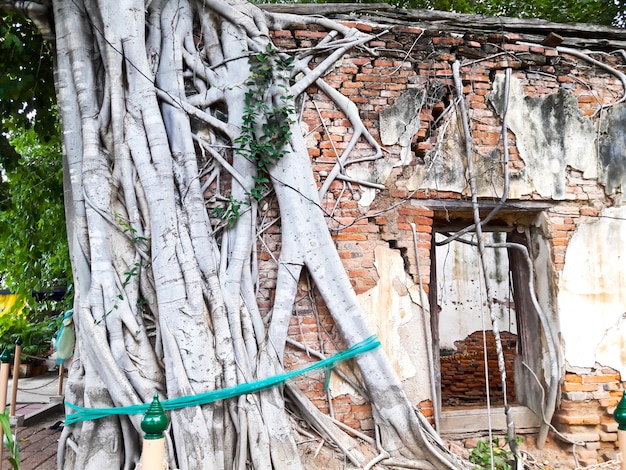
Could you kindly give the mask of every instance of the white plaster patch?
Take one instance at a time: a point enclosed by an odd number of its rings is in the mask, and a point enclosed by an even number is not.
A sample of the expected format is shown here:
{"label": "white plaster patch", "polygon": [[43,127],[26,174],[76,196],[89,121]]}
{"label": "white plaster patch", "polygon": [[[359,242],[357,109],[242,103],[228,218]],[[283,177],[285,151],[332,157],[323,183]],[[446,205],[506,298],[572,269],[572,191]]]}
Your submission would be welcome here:
{"label": "white plaster patch", "polygon": [[[490,309],[484,294],[484,282],[476,247],[456,242],[436,247],[438,291],[439,324],[440,348],[456,350],[455,342],[464,339],[475,331],[488,330],[493,329],[490,314]],[[497,313],[498,329],[517,334],[517,327],[514,310],[508,307],[512,301],[509,285],[509,266],[508,257],[505,250],[488,249],[485,253],[486,270],[489,274],[490,291],[493,296],[491,302]],[[485,232],[484,237],[485,243],[500,243],[504,241],[504,234]],[[436,234],[436,241],[440,242],[446,238],[443,234]]]}
{"label": "white plaster patch", "polygon": [[302,121],[301,121],[299,125],[303,137],[304,137],[307,148],[315,148],[318,144],[317,140],[312,132],[309,132],[309,127],[306,122]]}
{"label": "white plaster patch", "polygon": [[561,330],[565,348],[565,360],[574,367],[592,367],[597,363],[619,370],[622,376],[626,376],[626,330],[622,317],[626,310],[626,273],[624,269],[624,260],[626,260],[626,225],[623,221],[626,216],[626,207],[604,209],[601,214],[603,217],[580,225],[572,237],[567,249],[564,269],[560,280],[558,300]]}
{"label": "white plaster patch", "polygon": [[361,303],[368,315],[368,322],[371,329],[376,332],[396,371],[402,379],[416,375],[416,369],[407,352],[400,341],[398,330],[400,326],[411,320],[413,303],[408,293],[408,287],[412,287],[412,282],[406,278],[402,259],[399,251],[380,246],[375,249],[375,265],[380,277],[377,285],[359,297]]}
{"label": "white plaster patch", "polygon": [[[373,172],[367,163],[351,165],[346,168],[347,175],[359,181],[366,181],[379,184],[384,184],[395,165],[386,159],[381,157],[375,164],[375,169]],[[366,186],[358,186],[361,192],[361,196],[358,202],[359,206],[363,207],[367,207],[371,204],[378,193],[378,189]]]}
{"label": "white plaster patch", "polygon": [[[626,312],[620,316],[615,325],[608,329],[596,349],[596,361],[600,364],[605,365],[615,363],[618,361],[622,364],[626,364]],[[620,371],[620,373],[624,378],[624,368],[620,369],[614,367]]]}
{"label": "white plaster patch", "polygon": [[[414,166],[414,172],[407,185],[407,190],[415,190],[419,188],[425,188],[444,191],[451,191],[461,193],[467,193],[468,188],[466,170],[465,140],[459,114],[455,106],[449,113],[448,120],[443,123],[435,149],[428,152],[424,159],[424,164]],[[492,196],[491,191],[485,196]]]}
{"label": "white plaster patch", "polygon": [[[379,275],[379,280],[376,286],[359,296],[359,301],[367,316],[369,326],[377,335],[394,369],[402,381],[404,390],[411,401],[415,403],[430,398],[430,384],[422,314],[422,309],[419,304],[419,289],[405,273],[403,261],[399,251],[382,246],[375,248],[375,265]],[[330,386],[333,395],[355,392],[340,379],[332,376]],[[427,315],[429,310],[425,309]]]}
{"label": "white plaster patch", "polygon": [[[526,166],[524,171],[511,181],[510,197],[515,198],[525,194],[531,189],[545,197],[560,200],[565,198],[565,170],[568,165],[583,172],[585,178],[597,178],[597,155],[595,131],[590,119],[584,117],[578,107],[576,97],[563,91],[543,98],[531,98],[525,95],[521,81],[513,76],[510,83],[509,104],[507,115],[508,126],[516,136],[516,145],[520,156]],[[500,107],[504,86],[504,75],[498,75],[493,84],[493,91],[489,96],[490,100]]]}
{"label": "white plaster patch", "polygon": [[[419,112],[423,104],[424,95],[422,91],[415,89],[409,89],[398,98],[393,105],[385,109],[380,112],[379,127],[380,138],[383,145],[394,145],[398,142],[402,147],[403,162],[408,157],[408,161],[403,164],[410,162],[410,145],[413,138],[418,131],[421,125],[419,116]],[[405,151],[409,146],[409,152]]]}

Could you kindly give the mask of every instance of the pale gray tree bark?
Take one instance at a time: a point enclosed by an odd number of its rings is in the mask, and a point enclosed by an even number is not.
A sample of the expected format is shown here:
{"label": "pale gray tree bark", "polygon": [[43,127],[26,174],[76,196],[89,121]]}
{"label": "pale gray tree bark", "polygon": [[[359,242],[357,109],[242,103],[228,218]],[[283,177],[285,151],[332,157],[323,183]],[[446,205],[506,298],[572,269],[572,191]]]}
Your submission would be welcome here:
{"label": "pale gray tree bark", "polygon": [[[311,165],[295,111],[289,124],[292,133],[281,158],[269,171],[270,185],[280,207],[281,244],[275,298],[271,312],[264,318],[256,301],[258,201],[250,196],[257,186],[258,165],[236,150],[238,138],[251,126],[244,121],[251,56],[266,52],[271,42],[268,30],[312,23],[327,29],[330,34],[312,49],[272,54],[267,63],[289,55],[295,58],[293,70],[276,70],[265,97],[268,108],[290,105],[315,83],[347,114],[357,134],[372,144],[372,158],[380,158],[380,150],[360,121],[355,105],[323,82],[323,74],[352,47],[366,44],[371,37],[324,18],[267,13],[246,2],[222,0],[56,0],[52,1],[56,39],[58,99],[65,143],[66,198],[75,286],[76,351],[69,374],[65,400],[84,407],[115,407],[148,402],[155,392],[166,399],[230,387],[280,373],[298,281],[304,270],[310,275],[332,315],[347,347],[370,337],[362,311],[328,231]],[[302,468],[295,428],[286,413],[282,389],[277,389],[171,412],[167,454],[171,469]],[[432,469],[464,467],[427,435],[380,348],[357,358],[378,431],[377,462]],[[70,469],[134,468],[140,457],[140,416],[115,416],[66,426],[60,441],[59,466]],[[291,404],[341,448],[352,466],[368,466],[365,456],[344,444],[347,437],[291,387]],[[206,206],[239,213],[229,222],[215,220]],[[265,118],[258,115],[252,129],[261,134]]]}

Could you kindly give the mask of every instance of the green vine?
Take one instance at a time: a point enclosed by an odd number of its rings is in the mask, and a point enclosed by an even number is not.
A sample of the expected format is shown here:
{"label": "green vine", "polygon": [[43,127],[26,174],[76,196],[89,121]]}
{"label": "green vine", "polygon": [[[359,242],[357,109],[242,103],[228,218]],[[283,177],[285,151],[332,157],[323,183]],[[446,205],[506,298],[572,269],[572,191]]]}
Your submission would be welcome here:
{"label": "green vine", "polygon": [[130,225],[130,223],[124,219],[120,213],[114,211],[114,215],[118,223],[122,229],[122,233],[128,234],[130,238],[133,243],[137,243],[141,241],[147,241],[147,238],[137,235],[138,231]]}
{"label": "green vine", "polygon": [[[122,233],[129,235],[131,242],[135,244],[139,242],[146,242],[147,238],[137,235],[137,230],[131,226],[129,222],[124,219],[120,213],[114,212],[115,218],[122,229]],[[135,262],[129,271],[124,272],[125,277],[122,283],[122,289],[126,288],[134,277],[139,276],[139,270],[142,266],[140,262]],[[100,319],[94,319],[94,325],[101,325],[107,317],[113,313],[114,311],[119,309],[118,303],[116,302],[111,309],[104,313]],[[124,296],[121,294],[117,294],[117,299],[124,302]],[[140,304],[139,299],[136,304],[140,308],[148,302]],[[135,334],[139,334],[138,330]]]}
{"label": "green vine", "polygon": [[[122,284],[122,288],[125,289],[133,278],[139,275],[139,269],[142,267],[140,262],[136,262],[130,270],[124,272],[125,278]],[[105,319],[116,310],[119,309],[119,305],[116,302],[111,309],[104,314],[99,320],[94,320],[94,324],[98,325],[102,324]],[[122,294],[118,294],[117,297],[120,301],[124,301],[124,297]]]}
{"label": "green vine", "polygon": [[284,155],[292,135],[291,128],[294,113],[293,98],[289,92],[289,79],[293,58],[281,54],[272,44],[268,44],[264,52],[260,52],[251,56],[249,62],[251,73],[250,77],[245,83],[247,90],[245,96],[245,104],[241,134],[234,142],[238,147],[236,152],[257,165],[257,174],[254,187],[247,193],[249,197],[258,200],[262,199],[269,190],[269,171]]}

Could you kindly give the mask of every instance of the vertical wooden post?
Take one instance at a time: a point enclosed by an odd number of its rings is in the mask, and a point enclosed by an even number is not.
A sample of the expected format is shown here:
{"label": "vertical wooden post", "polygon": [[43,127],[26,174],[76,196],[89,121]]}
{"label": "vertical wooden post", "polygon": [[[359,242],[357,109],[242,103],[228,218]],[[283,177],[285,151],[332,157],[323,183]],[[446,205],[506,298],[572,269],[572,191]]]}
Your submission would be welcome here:
{"label": "vertical wooden post", "polygon": [[[7,349],[4,349],[0,356],[0,413],[4,413],[6,407],[8,383],[10,368],[10,355]],[[0,465],[3,459],[4,436],[2,427],[0,427]]]}
{"label": "vertical wooden post", "polygon": [[64,363],[62,363],[59,365],[58,387],[57,392],[58,397],[63,395],[64,369]]}
{"label": "vertical wooden post", "polygon": [[624,393],[614,412],[614,418],[618,424],[618,439],[619,449],[621,456],[621,470],[626,470],[626,393]]}
{"label": "vertical wooden post", "polygon": [[19,374],[19,370],[21,361],[22,341],[20,336],[15,343],[15,352],[13,368],[13,374],[12,383],[10,412],[9,415],[13,417],[16,415],[16,407],[18,387]]}
{"label": "vertical wooden post", "polygon": [[162,470],[164,465],[165,449],[165,443],[164,432],[169,425],[169,421],[158,398],[156,393],[141,423],[141,427],[144,432],[144,436],[141,463],[142,470]]}

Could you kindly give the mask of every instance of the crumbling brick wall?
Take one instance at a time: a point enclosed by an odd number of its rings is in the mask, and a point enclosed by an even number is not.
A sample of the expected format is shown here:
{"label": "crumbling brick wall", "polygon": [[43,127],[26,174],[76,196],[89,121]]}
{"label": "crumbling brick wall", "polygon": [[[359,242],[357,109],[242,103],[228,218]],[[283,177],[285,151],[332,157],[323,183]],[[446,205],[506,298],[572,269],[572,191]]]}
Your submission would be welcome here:
{"label": "crumbling brick wall", "polygon": [[580,460],[588,466],[599,460],[617,460],[617,424],[613,417],[613,413],[623,394],[623,387],[620,375],[617,371],[607,368],[597,368],[566,372],[562,388],[563,393],[561,403],[554,419],[554,425],[571,441],[585,444],[576,450]]}
{"label": "crumbling brick wall", "polygon": [[[492,331],[486,331],[483,339],[483,331],[476,331],[464,339],[454,343],[459,353],[441,357],[441,398],[443,407],[487,405],[487,379],[485,373],[485,363],[484,350],[487,350],[487,366],[489,382],[489,396],[491,405],[503,405],[503,393],[497,359],[495,339]],[[500,333],[507,377],[507,401],[510,405],[515,403],[514,367],[517,345],[516,335],[505,331]]]}
{"label": "crumbling brick wall", "polygon": [[[375,139],[380,140],[379,113],[393,104],[406,90],[444,87],[441,96],[421,110],[419,130],[411,143],[411,162],[396,166],[369,207],[358,205],[363,193],[357,184],[335,179],[322,202],[338,249],[357,294],[364,292],[376,284],[378,277],[374,263],[374,248],[382,244],[400,250],[408,273],[428,291],[430,279],[430,258],[435,214],[421,200],[467,200],[467,193],[434,189],[411,189],[411,177],[426,164],[426,157],[439,143],[440,129],[438,119],[453,97],[452,62],[463,61],[462,79],[477,157],[485,157],[501,146],[501,120],[487,99],[495,77],[508,67],[522,83],[524,92],[528,97],[545,97],[563,89],[575,95],[583,114],[593,119],[601,107],[613,103],[622,96],[623,89],[619,79],[605,70],[550,47],[520,42],[518,35],[510,33],[476,33],[460,36],[441,32],[437,28],[425,29],[408,26],[381,26],[356,22],[345,23],[376,36],[367,46],[378,54],[373,56],[365,48],[352,51],[323,79],[356,104],[364,124]],[[580,437],[589,433],[586,462],[607,457],[614,448],[614,427],[610,415],[623,389],[620,377],[603,369],[583,373],[568,372],[562,387],[563,397],[556,419],[562,431]],[[576,168],[567,168],[566,195],[541,216],[539,225],[547,240],[555,277],[562,271],[568,242],[581,220],[598,216],[600,210],[613,203],[596,179],[587,179]],[[353,131],[349,119],[313,84],[308,90],[309,98],[304,104],[303,127],[315,175],[320,184],[331,171],[341,153],[350,143]],[[344,347],[313,284],[302,277],[289,334],[299,345],[288,345],[285,362],[288,368],[317,359],[307,353],[308,348],[330,355]],[[299,379],[298,384],[321,410],[328,411],[332,407],[336,417],[357,428],[369,430],[372,424],[368,406],[347,397],[331,398],[324,389],[325,374]],[[262,234],[259,295],[269,310],[275,279],[275,255],[281,246],[277,227],[270,227]],[[327,33],[321,28],[311,27],[306,30],[274,30],[271,35],[279,48],[309,48]],[[511,176],[523,174],[525,166],[516,146],[516,136],[508,131]],[[385,146],[384,158],[396,163],[400,161],[400,146]],[[598,53],[593,58],[623,70],[617,57]],[[361,139],[357,144],[355,157],[371,155],[371,146]],[[533,192],[520,196],[521,200],[540,201],[543,197]],[[428,411],[431,405],[425,400],[419,407]],[[414,250],[413,229],[414,223],[418,254]]]}

